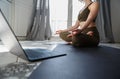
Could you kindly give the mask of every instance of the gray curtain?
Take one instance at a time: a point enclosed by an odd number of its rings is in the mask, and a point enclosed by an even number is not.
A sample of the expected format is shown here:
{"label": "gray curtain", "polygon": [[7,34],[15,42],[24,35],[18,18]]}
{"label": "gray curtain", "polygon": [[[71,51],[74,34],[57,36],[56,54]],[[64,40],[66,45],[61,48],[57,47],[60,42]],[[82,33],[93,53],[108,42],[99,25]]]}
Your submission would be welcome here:
{"label": "gray curtain", "polygon": [[73,4],[72,0],[68,0],[68,11],[67,24],[68,29],[72,24],[72,15],[73,11],[72,13],[73,7],[72,2]]}
{"label": "gray curtain", "polygon": [[114,40],[112,30],[111,18],[110,9],[110,0],[99,0],[100,5],[100,9],[98,15],[96,23],[97,23],[97,27],[99,31],[100,35],[100,38],[101,42],[109,42],[110,43],[114,42]]}
{"label": "gray curtain", "polygon": [[49,13],[49,0],[35,0],[36,4],[35,2],[36,7],[35,5],[35,10],[33,15],[34,15],[32,24],[31,25],[28,29],[27,39],[30,40],[38,40],[42,41],[45,40],[49,40],[52,34],[51,33],[50,23],[50,19],[49,16],[50,18]]}

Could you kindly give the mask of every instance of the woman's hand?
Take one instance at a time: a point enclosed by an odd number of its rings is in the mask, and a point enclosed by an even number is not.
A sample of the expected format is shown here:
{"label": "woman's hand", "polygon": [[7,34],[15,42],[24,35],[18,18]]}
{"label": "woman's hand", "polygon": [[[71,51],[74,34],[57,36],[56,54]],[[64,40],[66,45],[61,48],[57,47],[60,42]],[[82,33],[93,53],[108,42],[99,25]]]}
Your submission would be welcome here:
{"label": "woman's hand", "polygon": [[72,37],[73,36],[72,32],[71,34],[67,35],[67,37]]}
{"label": "woman's hand", "polygon": [[81,33],[82,30],[78,29],[74,29],[76,30],[73,30],[71,34],[67,35],[67,37],[71,37],[77,34]]}
{"label": "woman's hand", "polygon": [[82,32],[82,30],[80,29],[76,29],[72,31],[72,34],[73,36]]}

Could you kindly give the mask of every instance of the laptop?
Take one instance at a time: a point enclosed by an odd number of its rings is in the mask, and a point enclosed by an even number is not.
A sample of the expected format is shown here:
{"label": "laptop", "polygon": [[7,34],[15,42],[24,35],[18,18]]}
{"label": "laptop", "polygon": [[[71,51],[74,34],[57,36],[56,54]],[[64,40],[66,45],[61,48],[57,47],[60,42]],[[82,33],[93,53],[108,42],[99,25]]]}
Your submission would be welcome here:
{"label": "laptop", "polygon": [[34,49],[36,48],[32,49],[33,48],[27,49],[23,49],[20,43],[19,42],[19,41],[16,36],[12,29],[11,28],[9,24],[2,11],[1,10],[0,8],[0,38],[3,44],[8,48],[9,52],[25,60],[32,61],[30,62],[35,61],[41,60],[57,57],[64,56],[67,54],[62,52],[57,51],[53,51],[45,49],[39,48],[38,48]]}

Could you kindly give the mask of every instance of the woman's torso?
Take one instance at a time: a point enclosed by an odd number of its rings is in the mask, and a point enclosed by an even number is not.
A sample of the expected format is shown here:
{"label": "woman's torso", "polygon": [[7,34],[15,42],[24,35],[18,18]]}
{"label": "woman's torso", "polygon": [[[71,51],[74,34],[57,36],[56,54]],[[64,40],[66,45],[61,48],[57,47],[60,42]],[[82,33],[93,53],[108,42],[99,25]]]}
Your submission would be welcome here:
{"label": "woman's torso", "polygon": [[[84,25],[85,21],[86,21],[88,16],[90,12],[90,8],[89,10],[90,5],[94,2],[91,2],[80,14],[79,12],[78,19],[80,22],[80,26],[81,26]],[[88,26],[88,28],[93,27],[97,26],[96,25],[96,24],[95,22],[96,18],[92,21],[91,22]],[[80,28],[81,28],[82,27],[80,27]]]}

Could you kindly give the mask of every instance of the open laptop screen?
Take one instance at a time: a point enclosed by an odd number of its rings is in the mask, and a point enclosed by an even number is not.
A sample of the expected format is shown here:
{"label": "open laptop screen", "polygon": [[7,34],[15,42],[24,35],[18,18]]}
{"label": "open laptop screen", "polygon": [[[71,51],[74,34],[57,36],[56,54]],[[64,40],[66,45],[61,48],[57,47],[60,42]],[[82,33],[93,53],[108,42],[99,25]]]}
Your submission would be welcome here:
{"label": "open laptop screen", "polygon": [[3,13],[0,8],[0,38],[2,42],[8,49],[12,54],[17,55],[17,56],[26,60],[27,59],[25,54],[24,53],[24,52],[16,37],[10,26]]}

